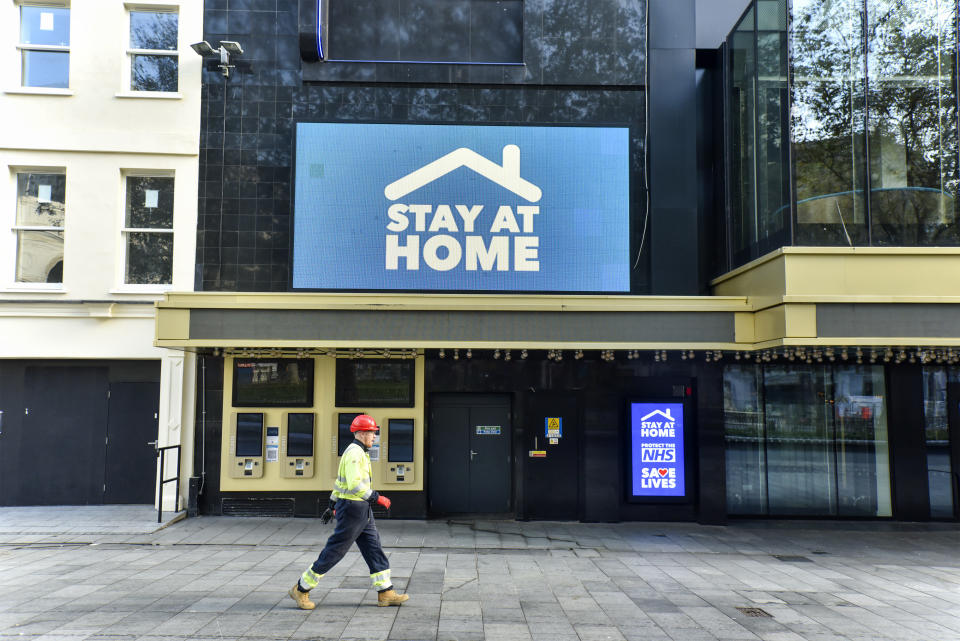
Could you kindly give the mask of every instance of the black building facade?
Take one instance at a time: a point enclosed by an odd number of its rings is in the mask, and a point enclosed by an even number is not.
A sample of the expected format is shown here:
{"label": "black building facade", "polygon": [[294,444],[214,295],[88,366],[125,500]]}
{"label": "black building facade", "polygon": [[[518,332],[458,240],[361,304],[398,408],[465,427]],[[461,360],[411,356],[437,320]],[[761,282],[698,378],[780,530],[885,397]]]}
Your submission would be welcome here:
{"label": "black building facade", "polygon": [[[948,265],[951,251],[872,253],[792,248],[797,202],[787,178],[791,164],[789,131],[764,119],[766,165],[757,168],[756,139],[744,134],[747,106],[756,115],[758,95],[737,90],[747,44],[731,40],[721,49],[697,50],[694,1],[474,0],[423,3],[207,0],[205,39],[239,42],[244,50],[227,78],[209,62],[204,79],[196,293],[170,294],[158,309],[158,343],[200,353],[190,506],[201,513],[318,515],[326,504],[345,418],[369,410],[384,427],[375,473],[394,502],[393,517],[422,518],[452,514],[488,514],[523,519],[724,521],[730,516],[923,519],[956,517],[956,442],[947,389],[960,338],[952,327],[951,291],[933,285],[911,296],[884,274]],[[318,158],[299,155],[313,124],[385,125],[383,142],[384,157],[370,157],[371,174],[391,163],[391,125],[475,126],[479,141],[498,127],[615,129],[626,132],[625,174],[628,187],[623,227],[609,234],[625,265],[622,288],[380,287],[349,285],[370,257],[361,248],[342,268],[344,286],[303,286],[304,246],[350,247],[358,241],[348,232],[329,240],[303,231],[309,203],[342,196],[318,186],[337,171],[336,154],[352,149],[350,139]],[[744,241],[758,185],[742,176],[762,174],[780,227]],[[785,2],[751,2],[754,56],[761,51],[758,13],[785,47],[790,19]],[[787,72],[781,90],[766,93],[767,114],[790,109]],[[311,447],[292,452],[295,413],[310,425]],[[361,220],[368,212],[344,209],[342,220]],[[862,322],[863,317],[890,319],[886,327]],[[504,145],[502,170],[514,163]],[[933,320],[916,330],[917,313]]]}

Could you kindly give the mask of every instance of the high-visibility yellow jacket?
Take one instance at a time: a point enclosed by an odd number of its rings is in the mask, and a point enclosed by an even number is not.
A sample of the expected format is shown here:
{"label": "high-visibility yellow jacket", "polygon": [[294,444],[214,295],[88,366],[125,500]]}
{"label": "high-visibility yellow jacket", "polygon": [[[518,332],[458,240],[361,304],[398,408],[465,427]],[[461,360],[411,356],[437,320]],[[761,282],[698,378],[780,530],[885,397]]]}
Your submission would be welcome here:
{"label": "high-visibility yellow jacket", "polygon": [[372,487],[372,468],[369,454],[359,442],[355,441],[344,450],[338,469],[338,475],[335,481],[331,499],[343,499],[357,501],[370,501],[376,499],[377,494]]}

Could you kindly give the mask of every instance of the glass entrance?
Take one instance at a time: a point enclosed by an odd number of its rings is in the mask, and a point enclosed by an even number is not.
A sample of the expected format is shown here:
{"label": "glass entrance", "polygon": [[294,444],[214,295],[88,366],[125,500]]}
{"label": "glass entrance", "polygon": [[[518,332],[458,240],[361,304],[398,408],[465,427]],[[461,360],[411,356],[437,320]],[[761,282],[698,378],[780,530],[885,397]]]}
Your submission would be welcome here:
{"label": "glass entrance", "polygon": [[956,519],[956,492],[953,459],[953,450],[956,445],[951,443],[951,425],[955,426],[960,418],[960,386],[957,368],[927,367],[923,371],[925,428],[924,435],[930,508],[930,517],[934,519]]}

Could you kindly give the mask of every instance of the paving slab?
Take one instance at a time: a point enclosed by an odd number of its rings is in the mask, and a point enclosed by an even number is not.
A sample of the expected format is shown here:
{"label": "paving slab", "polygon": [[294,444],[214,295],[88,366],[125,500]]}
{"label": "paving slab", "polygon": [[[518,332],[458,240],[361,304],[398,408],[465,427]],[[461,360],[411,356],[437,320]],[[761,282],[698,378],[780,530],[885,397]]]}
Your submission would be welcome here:
{"label": "paving slab", "polygon": [[160,525],[151,506],[86,506],[82,508],[0,508],[0,640],[115,641],[279,641],[287,639],[389,641],[725,641],[915,640],[960,641],[960,526],[953,524],[737,521],[725,526],[666,523],[597,524],[476,520],[380,521],[379,526],[398,590],[410,592],[412,599],[400,608],[378,608],[364,561],[355,549],[323,579],[311,597],[319,606],[311,612],[297,610],[285,592],[316,556],[332,529],[313,519],[202,517],[186,519],[176,514]]}

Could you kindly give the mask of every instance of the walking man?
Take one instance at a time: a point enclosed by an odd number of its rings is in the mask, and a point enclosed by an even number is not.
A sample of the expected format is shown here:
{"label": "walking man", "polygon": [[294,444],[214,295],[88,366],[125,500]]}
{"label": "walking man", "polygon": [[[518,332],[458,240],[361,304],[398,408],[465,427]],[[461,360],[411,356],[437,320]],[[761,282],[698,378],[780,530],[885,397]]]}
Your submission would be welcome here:
{"label": "walking man", "polygon": [[389,563],[382,549],[372,510],[374,502],[389,510],[392,501],[372,489],[372,468],[368,451],[373,444],[378,427],[371,416],[362,414],[353,419],[350,429],[356,438],[343,452],[328,509],[321,518],[321,522],[328,522],[332,512],[336,519],[335,529],[315,562],[302,575],[288,593],[300,609],[311,610],[317,606],[309,600],[309,591],[318,585],[320,579],[341,560],[355,541],[370,570],[373,587],[378,591],[378,606],[400,605],[410,597],[395,593],[391,580]]}

